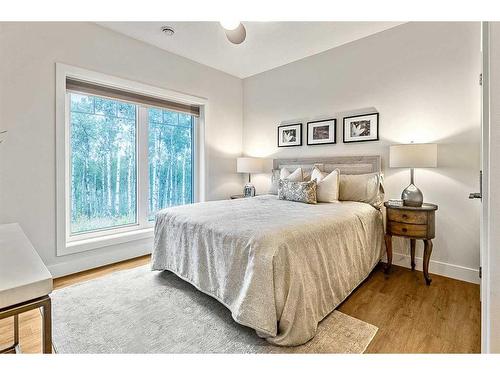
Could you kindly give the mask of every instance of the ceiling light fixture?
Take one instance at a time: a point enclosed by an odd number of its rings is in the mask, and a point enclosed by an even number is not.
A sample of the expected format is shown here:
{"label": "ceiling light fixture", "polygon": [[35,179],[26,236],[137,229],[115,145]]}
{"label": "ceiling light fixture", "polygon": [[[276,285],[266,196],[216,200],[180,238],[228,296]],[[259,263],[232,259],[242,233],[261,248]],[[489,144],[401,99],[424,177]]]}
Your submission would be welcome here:
{"label": "ceiling light fixture", "polygon": [[170,36],[174,35],[175,31],[172,27],[168,26],[163,26],[161,29],[162,32],[168,36]]}
{"label": "ceiling light fixture", "polygon": [[228,40],[234,44],[241,44],[246,38],[246,29],[240,21],[221,21],[220,23],[224,30]]}
{"label": "ceiling light fixture", "polygon": [[239,21],[230,20],[226,20],[224,21],[220,21],[221,26],[226,30],[234,30],[239,27],[239,26],[241,22]]}

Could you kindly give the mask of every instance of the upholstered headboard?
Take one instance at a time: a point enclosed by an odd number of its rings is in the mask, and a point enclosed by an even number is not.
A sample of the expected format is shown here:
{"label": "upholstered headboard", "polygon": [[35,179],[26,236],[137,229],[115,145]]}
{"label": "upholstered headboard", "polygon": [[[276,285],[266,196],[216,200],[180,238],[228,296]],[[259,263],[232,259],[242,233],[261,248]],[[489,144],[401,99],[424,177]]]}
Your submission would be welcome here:
{"label": "upholstered headboard", "polygon": [[283,159],[273,159],[273,168],[278,169],[285,168],[293,172],[296,168],[301,167],[306,171],[311,171],[316,165],[321,170],[325,172],[330,172],[335,169],[339,169],[342,174],[364,174],[368,173],[381,172],[381,158],[378,154],[373,156],[337,156],[317,158],[305,158]]}

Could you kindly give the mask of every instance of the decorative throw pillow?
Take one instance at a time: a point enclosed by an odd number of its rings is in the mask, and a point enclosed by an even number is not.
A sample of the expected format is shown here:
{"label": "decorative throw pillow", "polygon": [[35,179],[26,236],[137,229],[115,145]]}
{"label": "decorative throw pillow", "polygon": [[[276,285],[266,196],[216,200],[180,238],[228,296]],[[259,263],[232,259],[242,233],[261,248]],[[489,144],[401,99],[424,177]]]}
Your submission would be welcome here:
{"label": "decorative throw pillow", "polygon": [[353,175],[340,175],[339,198],[340,201],[356,201],[370,204],[376,208],[380,208],[383,202],[384,196],[383,180],[381,175],[378,173],[369,173],[371,174]]}
{"label": "decorative throw pillow", "polygon": [[302,168],[297,168],[292,174],[287,168],[283,168],[279,169],[273,169],[273,172],[271,176],[271,188],[269,192],[271,194],[278,194],[278,183],[280,179],[284,180],[297,181],[304,181],[303,175]]}
{"label": "decorative throw pillow", "polygon": [[316,180],[302,182],[292,181],[284,179],[280,179],[278,189],[278,198],[282,200],[286,200],[306,203],[313,204],[317,204],[317,185]]}
{"label": "decorative throw pillow", "polygon": [[280,179],[286,179],[290,181],[301,182],[303,181],[303,172],[301,166],[294,171],[295,172],[290,173],[287,168],[282,168],[280,172]]}
{"label": "decorative throw pillow", "polygon": [[302,168],[298,167],[292,174],[286,168],[278,169],[273,169],[272,172],[271,181],[270,194],[278,195],[278,184],[280,179],[285,179],[293,181],[303,181],[303,173]]}
{"label": "decorative throw pillow", "polygon": [[316,166],[312,172],[311,176],[311,180],[316,180],[317,184],[317,202],[324,202],[328,203],[337,202],[339,198],[339,180],[340,172],[338,168],[329,173],[321,172]]}
{"label": "decorative throw pillow", "polygon": [[324,164],[323,164],[318,163],[313,165],[312,169],[303,169],[303,181],[308,181],[313,179],[312,177],[312,173],[316,168],[319,172],[323,172],[324,166]]}

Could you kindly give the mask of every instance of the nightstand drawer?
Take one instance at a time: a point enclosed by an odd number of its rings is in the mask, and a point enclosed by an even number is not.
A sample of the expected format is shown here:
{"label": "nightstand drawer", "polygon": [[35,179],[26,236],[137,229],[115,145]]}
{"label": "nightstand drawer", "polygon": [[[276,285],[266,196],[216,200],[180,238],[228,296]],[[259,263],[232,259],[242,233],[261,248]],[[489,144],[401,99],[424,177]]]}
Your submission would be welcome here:
{"label": "nightstand drawer", "polygon": [[391,221],[403,223],[414,224],[423,224],[423,225],[427,224],[427,216],[428,218],[427,212],[423,211],[398,210],[388,208],[387,211],[387,219]]}
{"label": "nightstand drawer", "polygon": [[385,202],[387,218],[385,239],[387,255],[387,263],[384,271],[388,273],[392,263],[392,240],[393,236],[398,236],[410,239],[410,244],[411,266],[413,271],[415,268],[415,249],[417,240],[423,240],[424,244],[423,269],[426,284],[430,286],[431,280],[428,270],[433,245],[432,240],[435,236],[435,213],[438,208],[435,204],[423,203],[421,207],[406,207],[399,204],[398,205]]}
{"label": "nightstand drawer", "polygon": [[387,232],[393,235],[398,235],[403,236],[423,238],[427,237],[428,233],[427,232],[427,225],[413,224],[402,223],[393,221],[387,221]]}

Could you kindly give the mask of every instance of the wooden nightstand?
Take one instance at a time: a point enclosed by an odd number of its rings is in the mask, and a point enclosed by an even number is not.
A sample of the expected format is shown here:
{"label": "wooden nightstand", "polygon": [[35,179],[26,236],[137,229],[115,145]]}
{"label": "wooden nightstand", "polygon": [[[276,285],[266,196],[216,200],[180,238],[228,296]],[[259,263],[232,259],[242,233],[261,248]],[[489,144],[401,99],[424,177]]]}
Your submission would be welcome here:
{"label": "wooden nightstand", "polygon": [[416,239],[424,240],[424,247],[423,270],[426,284],[430,286],[431,280],[428,272],[428,268],[433,245],[431,240],[435,237],[435,212],[439,207],[433,204],[425,203],[420,207],[397,206],[388,204],[390,203],[385,201],[384,205],[387,213],[387,220],[385,240],[387,251],[387,264],[384,271],[388,273],[392,263],[392,236],[398,236],[405,237],[410,239],[411,260],[411,269],[415,270],[415,251]]}

